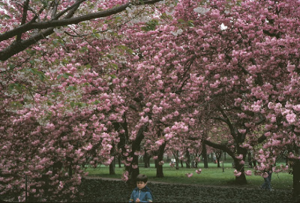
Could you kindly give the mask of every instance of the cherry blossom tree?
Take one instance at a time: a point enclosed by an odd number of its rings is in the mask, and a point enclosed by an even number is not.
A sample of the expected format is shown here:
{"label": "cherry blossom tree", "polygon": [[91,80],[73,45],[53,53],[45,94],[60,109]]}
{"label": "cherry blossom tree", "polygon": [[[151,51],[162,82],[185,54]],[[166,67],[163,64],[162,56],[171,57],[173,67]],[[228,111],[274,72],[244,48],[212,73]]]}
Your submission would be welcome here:
{"label": "cherry blossom tree", "polygon": [[[126,81],[120,81],[116,75],[116,59],[121,65],[123,51],[132,52],[121,45],[111,43],[110,38],[118,38],[117,30],[136,16],[147,16],[152,9],[144,5],[154,3],[159,1],[144,1],[142,5],[134,5],[122,1],[104,1],[96,6],[90,1],[67,1],[63,2],[55,1],[42,5],[37,4],[43,2],[27,1],[22,2],[12,1],[7,1],[2,4],[4,9],[1,17],[7,21],[2,21],[1,28],[4,32],[1,36],[1,56],[3,61],[1,65],[1,132],[1,139],[6,141],[1,143],[0,188],[1,194],[9,193],[23,201],[29,198],[30,201],[45,201],[58,200],[67,201],[77,196],[79,192],[77,188],[85,174],[84,169],[85,165],[96,166],[100,164],[109,165],[113,160],[113,153],[118,151],[117,146],[123,145],[122,140],[125,129],[121,125],[126,122],[124,115],[127,109],[124,98],[119,93],[120,88],[126,87]],[[54,27],[79,23],[88,20],[87,22],[59,29]],[[126,12],[110,18],[110,15],[121,12],[127,8]],[[101,21],[92,21],[92,19],[109,16]],[[18,16],[18,10],[24,10],[23,15]],[[19,21],[21,25],[17,28],[14,23]],[[49,25],[56,20],[58,24]],[[74,19],[69,22],[64,19]],[[28,180],[27,189],[25,181]]]}
{"label": "cherry blossom tree", "polygon": [[[24,175],[30,178],[29,192],[32,197],[48,198],[48,194],[54,198],[77,194],[76,185],[80,184],[80,179],[84,174],[82,164],[96,165],[100,163],[111,164],[113,153],[122,153],[127,170],[123,179],[133,179],[139,173],[138,156],[143,154],[142,144],[149,152],[176,150],[182,155],[187,152],[194,153],[204,144],[224,151],[234,159],[236,169],[233,174],[238,182],[245,183],[248,172],[243,168],[247,151],[252,149],[259,164],[256,169],[262,171],[274,164],[279,152],[288,151],[288,157],[294,161],[294,198],[298,198],[299,185],[297,181],[299,162],[298,105],[299,28],[299,1],[291,0],[282,2],[272,1],[231,1],[221,0],[203,1],[181,0],[172,5],[155,7],[142,7],[152,13],[150,18],[127,22],[126,14],[97,21],[92,20],[82,23],[67,20],[82,16],[88,16],[89,9],[97,8],[84,1],[76,1],[62,7],[62,15],[52,21],[59,23],[70,22],[59,26],[74,25],[54,30],[50,16],[50,22],[32,21],[40,8],[24,2],[22,9],[32,13],[13,17],[6,13],[10,26],[17,18],[22,24],[18,27],[8,27],[5,33],[0,35],[3,60],[2,67],[1,99],[1,139],[6,141],[1,144],[1,179],[1,193],[11,191],[21,183],[24,192]],[[114,5],[121,4],[129,10],[129,3],[118,1],[104,1],[97,14],[123,7]],[[30,39],[39,41],[38,45],[12,53],[5,49]],[[218,135],[225,135],[220,143],[211,129],[221,127],[226,129]],[[55,4],[44,8],[55,14],[60,5]],[[18,9],[18,4],[3,4],[14,10]],[[39,15],[43,18],[51,15],[42,9]],[[161,152],[156,160],[163,166]],[[137,5],[134,15],[144,10]],[[37,33],[41,38],[34,38],[38,28],[45,29]],[[51,191],[42,188],[51,185]],[[159,1],[143,1],[150,4]],[[48,35],[49,40],[40,40]],[[279,166],[274,171],[285,169]],[[21,147],[19,151],[13,150]],[[16,42],[11,37],[16,37]]]}
{"label": "cherry blossom tree", "polygon": [[[244,163],[247,152],[262,142],[265,149],[273,151],[270,156],[261,157],[260,162],[270,161],[272,165],[278,153],[286,147],[291,151],[290,157],[298,157],[298,136],[290,131],[296,120],[297,103],[290,104],[298,99],[290,83],[297,74],[297,39],[298,34],[297,23],[298,1],[290,1],[283,3],[272,1],[245,1],[241,2],[235,1],[211,1],[206,3],[187,1],[178,2],[172,15],[163,14],[161,17],[169,23],[158,25],[151,35],[157,34],[155,39],[147,41],[145,47],[140,44],[143,59],[152,58],[147,61],[155,66],[154,70],[161,71],[158,77],[149,72],[148,77],[155,79],[164,77],[164,80],[159,80],[155,83],[165,88],[158,93],[165,93],[171,89],[170,95],[178,102],[190,100],[188,104],[194,104],[193,109],[203,113],[203,109],[210,112],[207,119],[227,125],[231,137],[225,145],[204,140],[207,145],[226,151],[234,160],[237,171],[236,176],[241,183],[245,183]],[[168,83],[168,77],[164,75],[173,72],[173,78],[175,84]],[[158,41],[154,44],[160,48],[150,48],[148,44]],[[293,111],[281,108],[287,104],[290,110],[294,106]],[[286,138],[281,137],[277,133],[283,131]],[[178,105],[176,110],[181,109],[185,107]],[[277,114],[271,113],[273,109],[277,110]],[[282,110],[282,115],[278,114],[278,109]],[[276,133],[275,138],[271,138],[272,133]],[[170,135],[165,134],[165,141]],[[264,170],[267,165],[259,169]],[[276,108],[272,107],[279,102]],[[167,59],[172,58],[172,63]],[[142,66],[147,68],[148,64]],[[292,151],[290,146],[294,146]]]}

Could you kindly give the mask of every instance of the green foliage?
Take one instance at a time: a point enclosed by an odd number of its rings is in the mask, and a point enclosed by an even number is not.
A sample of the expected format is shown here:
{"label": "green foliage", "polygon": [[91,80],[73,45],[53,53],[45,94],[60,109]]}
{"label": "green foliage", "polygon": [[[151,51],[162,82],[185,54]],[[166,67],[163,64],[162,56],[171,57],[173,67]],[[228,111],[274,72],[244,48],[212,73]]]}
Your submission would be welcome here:
{"label": "green foliage", "polygon": [[14,90],[14,89],[18,91],[20,94],[25,88],[26,87],[22,84],[18,83],[13,83],[9,84],[9,87],[8,87],[10,91]]}
{"label": "green foliage", "polygon": [[27,54],[32,55],[30,56],[34,56],[36,53],[36,51],[31,49],[26,49]]}
{"label": "green foliage", "polygon": [[82,53],[89,51],[88,50],[87,46],[83,46],[79,51]]}
{"label": "green foliage", "polygon": [[81,107],[85,107],[88,105],[85,103],[81,102],[77,102],[71,101],[70,104],[72,108],[76,107],[83,108]]}
{"label": "green foliage", "polygon": [[41,71],[40,71],[35,68],[29,68],[29,71],[35,75],[36,75],[41,79],[39,80],[44,81],[45,79],[45,74]]}
{"label": "green foliage", "polygon": [[167,20],[167,19],[171,20],[174,18],[170,15],[165,14],[167,13],[162,13],[160,17],[162,19]]}
{"label": "green foliage", "polygon": [[13,108],[20,108],[24,105],[20,102],[18,101],[13,101],[10,103],[10,107]]}
{"label": "green foliage", "polygon": [[[115,47],[126,52],[129,54],[133,54],[133,50],[128,47],[124,45],[118,45]],[[114,56],[112,56],[108,54],[107,55],[110,59]]]}
{"label": "green foliage", "polygon": [[178,23],[183,26],[194,27],[193,21],[191,20],[186,21],[182,19],[180,19],[179,18]]}
{"label": "green foliage", "polygon": [[67,90],[72,91],[74,91],[78,89],[74,86],[71,85],[67,87]]}
{"label": "green foliage", "polygon": [[70,76],[74,76],[73,75],[69,73],[65,73],[60,75],[59,76],[58,74],[57,79],[63,78],[62,77],[66,79]]}
{"label": "green foliage", "polygon": [[146,26],[142,27],[142,30],[148,32],[146,31],[155,30],[157,25],[158,25],[158,20],[154,19],[151,20],[146,23]]}

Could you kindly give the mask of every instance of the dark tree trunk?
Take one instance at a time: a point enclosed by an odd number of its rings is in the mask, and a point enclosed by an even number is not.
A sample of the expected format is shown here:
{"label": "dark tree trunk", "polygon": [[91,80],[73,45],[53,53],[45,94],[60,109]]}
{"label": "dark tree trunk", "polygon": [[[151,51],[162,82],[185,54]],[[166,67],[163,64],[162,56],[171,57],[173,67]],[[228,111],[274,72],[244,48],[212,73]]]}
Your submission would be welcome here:
{"label": "dark tree trunk", "polygon": [[197,154],[196,152],[195,159],[195,168],[198,168],[198,157],[200,160],[200,155],[202,154]]}
{"label": "dark tree trunk", "polygon": [[[246,175],[245,177],[244,170],[244,164],[240,164],[241,159],[235,159],[237,158],[233,157],[234,161],[235,169],[240,172],[241,172],[241,175],[237,177],[236,178],[236,183],[239,184],[247,184]],[[238,147],[237,150],[237,154],[242,154],[243,156],[243,160],[245,160],[247,152],[247,150],[243,148]]]}
{"label": "dark tree trunk", "polygon": [[150,155],[149,155],[145,152],[143,159],[144,161],[144,166],[145,168],[149,168],[150,166]]}
{"label": "dark tree trunk", "polygon": [[175,158],[176,164],[175,162],[176,166],[176,170],[179,170],[179,157],[178,152],[177,150],[175,155],[173,152],[173,154]]}
{"label": "dark tree trunk", "polygon": [[253,168],[252,167],[252,156],[250,150],[248,153],[248,161],[249,167]]}
{"label": "dark tree trunk", "polygon": [[293,160],[293,167],[292,165],[293,171],[293,201],[296,202],[300,202],[300,160],[295,160],[297,159]]}
{"label": "dark tree trunk", "polygon": [[134,158],[133,159],[130,166],[126,166],[126,171],[130,172],[129,173],[129,178],[127,182],[128,186],[132,188],[136,187],[136,178],[139,173],[139,167],[135,168],[132,167],[132,165],[138,165],[138,155],[133,154],[137,151],[140,151],[140,147],[141,141],[142,141],[144,137],[144,133],[146,129],[146,126],[144,126],[140,128],[138,133],[137,134],[136,139],[133,141],[132,146],[132,150],[130,153],[130,157]]}
{"label": "dark tree trunk", "polygon": [[184,161],[180,160],[181,166],[182,169],[184,167],[183,162]]}
{"label": "dark tree trunk", "polygon": [[190,163],[191,162],[190,159],[190,154],[188,150],[186,150],[186,157],[187,159],[186,164],[186,168],[191,168]]}
{"label": "dark tree trunk", "polygon": [[159,148],[158,155],[158,159],[156,161],[158,162],[156,170],[156,177],[161,178],[165,177],[164,176],[163,171],[163,165],[158,163],[162,161],[163,161],[163,156],[166,144],[167,143],[163,143]]}
{"label": "dark tree trunk", "polygon": [[256,165],[257,161],[255,160],[252,161],[254,167],[256,167]]}
{"label": "dark tree trunk", "polygon": [[221,157],[223,152],[221,151],[223,150],[218,150],[215,152],[217,163],[217,167],[220,168],[220,159]]}
{"label": "dark tree trunk", "polygon": [[244,170],[244,165],[242,164],[240,164],[240,160],[238,159],[234,159],[235,169],[240,172],[241,172],[241,175],[240,176],[236,176],[236,183],[239,184],[247,184],[246,175],[245,177]]}
{"label": "dark tree trunk", "polygon": [[158,159],[156,159],[155,162],[155,167],[157,170],[158,164]]}
{"label": "dark tree trunk", "polygon": [[118,162],[119,168],[123,167],[121,165],[121,156],[119,154],[118,158]]}
{"label": "dark tree trunk", "polygon": [[216,163],[215,162],[214,154],[213,153],[209,154],[211,155],[211,162],[212,162]]}
{"label": "dark tree trunk", "polygon": [[208,164],[207,153],[206,145],[204,142],[202,145],[202,155],[204,164],[204,168],[208,168]]}
{"label": "dark tree trunk", "polygon": [[110,162],[109,169],[109,174],[111,175],[115,175],[116,174],[115,171],[115,157],[111,163]]}

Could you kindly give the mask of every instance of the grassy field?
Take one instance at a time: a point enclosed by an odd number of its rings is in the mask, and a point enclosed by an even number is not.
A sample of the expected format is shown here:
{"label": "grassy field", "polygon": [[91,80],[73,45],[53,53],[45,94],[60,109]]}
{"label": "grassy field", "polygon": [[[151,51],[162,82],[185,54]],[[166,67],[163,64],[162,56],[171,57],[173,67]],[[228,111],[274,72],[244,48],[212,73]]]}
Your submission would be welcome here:
{"label": "grassy field", "polygon": [[[193,184],[201,185],[222,186],[233,186],[234,184],[235,177],[233,174],[234,168],[232,168],[231,163],[224,163],[224,173],[222,167],[218,169],[217,164],[209,163],[209,168],[204,168],[203,164],[199,163],[197,167],[202,169],[202,173],[200,174],[195,173],[195,168],[187,169],[189,168],[180,168],[177,170],[171,167],[167,164],[165,164],[163,169],[165,178],[156,178],[156,170],[153,163],[150,168],[145,168],[142,166],[140,166],[140,173],[146,174],[149,178],[150,183],[152,181],[170,183]],[[274,189],[283,189],[292,190],[292,175],[287,173],[273,173],[272,178],[271,184]],[[90,176],[96,176],[108,178],[116,178],[120,179],[123,172],[124,168],[120,168],[116,165],[116,175],[109,175],[109,168],[106,166],[101,166],[96,168],[87,168],[86,171],[88,171]],[[246,176],[248,184],[238,187],[256,188],[260,187],[264,180],[261,176],[250,175],[252,176]],[[185,173],[192,173],[194,174],[191,178],[186,177]],[[246,168],[246,170],[251,170],[251,168]]]}

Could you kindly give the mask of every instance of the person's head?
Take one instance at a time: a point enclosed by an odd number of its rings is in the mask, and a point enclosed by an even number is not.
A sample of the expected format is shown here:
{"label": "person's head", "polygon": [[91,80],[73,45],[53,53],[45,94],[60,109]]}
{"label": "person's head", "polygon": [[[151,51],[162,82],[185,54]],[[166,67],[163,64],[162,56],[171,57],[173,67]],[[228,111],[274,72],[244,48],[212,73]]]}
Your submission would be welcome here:
{"label": "person's head", "polygon": [[147,184],[148,178],[147,176],[143,174],[139,174],[136,178],[136,183],[138,188],[140,189],[144,188]]}

